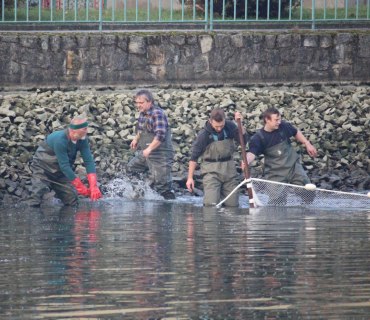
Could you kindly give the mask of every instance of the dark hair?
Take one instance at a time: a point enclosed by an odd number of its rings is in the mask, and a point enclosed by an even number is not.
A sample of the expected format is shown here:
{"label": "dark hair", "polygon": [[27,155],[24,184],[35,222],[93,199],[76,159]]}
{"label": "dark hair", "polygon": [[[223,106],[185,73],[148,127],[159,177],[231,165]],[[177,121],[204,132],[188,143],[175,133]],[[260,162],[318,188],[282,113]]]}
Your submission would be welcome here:
{"label": "dark hair", "polygon": [[223,122],[221,121],[225,120],[225,114],[223,110],[219,108],[215,108],[217,109],[213,109],[210,114],[210,119],[215,121],[218,122]]}
{"label": "dark hair", "polygon": [[145,89],[143,89],[139,90],[135,95],[135,99],[136,98],[140,96],[144,96],[147,101],[150,102],[154,102],[154,98],[152,94],[149,90]]}
{"label": "dark hair", "polygon": [[266,119],[269,119],[270,120],[272,115],[274,114],[279,115],[280,115],[280,114],[279,110],[273,107],[271,107],[269,108],[262,113],[261,117],[264,123],[266,123]]}

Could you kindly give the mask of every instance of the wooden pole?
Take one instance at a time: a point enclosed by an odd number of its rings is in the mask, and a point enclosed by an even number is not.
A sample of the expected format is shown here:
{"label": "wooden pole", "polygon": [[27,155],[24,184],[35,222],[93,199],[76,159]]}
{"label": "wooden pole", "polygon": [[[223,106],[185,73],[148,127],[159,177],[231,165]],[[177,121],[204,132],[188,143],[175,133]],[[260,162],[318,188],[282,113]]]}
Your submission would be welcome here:
{"label": "wooden pole", "polygon": [[247,191],[249,199],[249,207],[251,208],[255,208],[251,183],[250,172],[247,160],[245,145],[242,127],[240,119],[237,119],[237,122],[239,134],[239,139],[241,147],[242,158],[245,165],[243,170],[244,176],[247,181]]}

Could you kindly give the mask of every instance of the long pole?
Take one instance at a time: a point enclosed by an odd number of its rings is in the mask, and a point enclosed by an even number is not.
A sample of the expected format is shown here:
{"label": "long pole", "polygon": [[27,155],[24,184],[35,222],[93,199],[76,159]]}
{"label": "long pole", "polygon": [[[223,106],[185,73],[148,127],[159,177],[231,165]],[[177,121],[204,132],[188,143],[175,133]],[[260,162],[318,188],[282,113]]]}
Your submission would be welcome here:
{"label": "long pole", "polygon": [[245,165],[244,166],[243,172],[247,183],[247,191],[249,199],[249,205],[250,209],[255,207],[253,196],[251,181],[249,168],[246,154],[245,145],[242,127],[240,119],[237,119],[237,122],[239,134],[239,139],[241,147],[242,158]]}

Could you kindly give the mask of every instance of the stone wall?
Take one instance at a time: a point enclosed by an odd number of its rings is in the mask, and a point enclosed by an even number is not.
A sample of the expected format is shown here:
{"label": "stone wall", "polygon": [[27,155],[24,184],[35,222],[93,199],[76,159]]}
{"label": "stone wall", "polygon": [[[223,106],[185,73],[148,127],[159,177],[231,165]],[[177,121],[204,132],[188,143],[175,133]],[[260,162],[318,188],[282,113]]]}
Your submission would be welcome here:
{"label": "stone wall", "polygon": [[139,85],[155,85],[159,87],[181,87],[199,84],[217,86],[235,86],[265,83],[327,82],[360,81],[368,82],[370,73],[370,30],[348,32],[334,31],[244,32],[212,33],[197,32],[189,33],[113,33],[0,33],[0,88],[17,87],[29,88],[46,87],[63,88],[73,86],[120,86],[133,87]]}
{"label": "stone wall", "polygon": [[[245,88],[214,88],[191,90],[153,90],[157,99],[167,114],[172,128],[174,145],[176,153],[173,171],[177,191],[184,192],[191,146],[197,133],[208,119],[209,111],[215,107],[221,107],[226,111],[228,118],[233,119],[234,111],[239,110],[244,116],[244,126],[251,135],[262,125],[258,116],[269,106],[274,106],[280,109],[284,118],[290,121],[301,130],[318,149],[319,155],[316,159],[310,158],[302,147],[302,161],[313,183],[327,189],[362,191],[370,189],[370,163],[369,156],[370,134],[370,86],[314,86],[285,86]],[[134,134],[138,114],[133,104],[134,90],[110,91],[78,91],[39,90],[31,92],[6,93],[0,96],[0,200],[4,202],[17,201],[27,198],[30,188],[30,171],[28,165],[37,146],[49,133],[66,127],[72,117],[80,113],[85,113],[90,120],[89,137],[96,162],[99,179],[103,190],[107,183],[122,174],[127,163],[133,154],[129,147]],[[252,165],[252,177],[261,177],[261,160]],[[85,171],[78,161],[77,171],[81,178],[85,177]],[[198,170],[196,176],[196,186],[201,189],[201,178]],[[235,152],[235,161],[239,163],[241,154]]]}

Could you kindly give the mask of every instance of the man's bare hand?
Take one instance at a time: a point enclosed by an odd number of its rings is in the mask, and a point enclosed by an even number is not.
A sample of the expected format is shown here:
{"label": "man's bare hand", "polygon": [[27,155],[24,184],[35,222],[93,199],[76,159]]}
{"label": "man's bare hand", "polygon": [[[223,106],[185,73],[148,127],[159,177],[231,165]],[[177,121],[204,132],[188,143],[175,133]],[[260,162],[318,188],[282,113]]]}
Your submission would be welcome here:
{"label": "man's bare hand", "polygon": [[138,143],[137,139],[133,139],[130,145],[131,150],[132,149],[136,149],[138,144]]}
{"label": "man's bare hand", "polygon": [[194,188],[194,180],[192,178],[188,178],[188,179],[186,183],[187,188],[189,192],[193,192]]}
{"label": "man's bare hand", "polygon": [[243,120],[243,117],[241,113],[237,111],[236,111],[234,115],[234,117],[235,121],[239,120]]}

